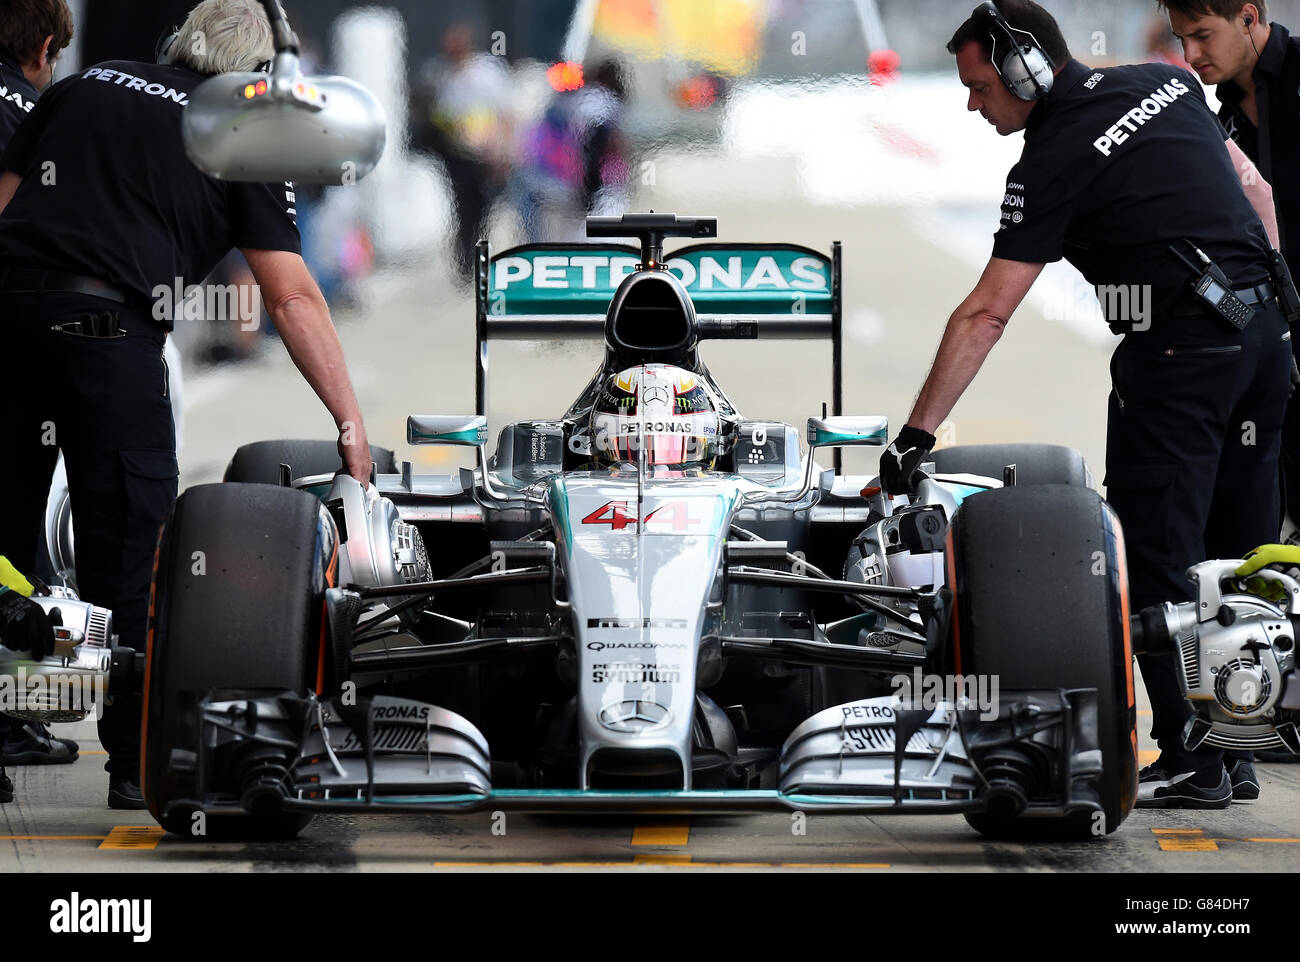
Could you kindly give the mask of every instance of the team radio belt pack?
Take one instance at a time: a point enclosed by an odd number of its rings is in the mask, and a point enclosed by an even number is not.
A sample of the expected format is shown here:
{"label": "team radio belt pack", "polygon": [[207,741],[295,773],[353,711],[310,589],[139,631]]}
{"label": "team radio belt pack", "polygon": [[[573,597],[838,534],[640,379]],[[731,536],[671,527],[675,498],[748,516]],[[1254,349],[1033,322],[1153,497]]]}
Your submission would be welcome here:
{"label": "team radio belt pack", "polygon": [[1194,262],[1174,245],[1169,245],[1169,252],[1192,272],[1193,278],[1190,285],[1194,296],[1238,330],[1244,330],[1253,318],[1256,311],[1243,302],[1233,289],[1231,282],[1221,268],[1189,240],[1184,240],[1200,260],[1200,265]]}
{"label": "team radio belt pack", "polygon": [[[1238,330],[1244,330],[1257,312],[1242,299],[1223,270],[1190,240],[1184,239],[1184,243],[1194,252],[1200,263],[1195,262],[1173,245],[1168,246],[1169,252],[1193,274],[1190,284],[1193,295],[1200,301]],[[1275,296],[1279,307],[1291,324],[1300,319],[1300,297],[1286,262],[1278,251],[1271,250],[1269,260],[1269,272],[1273,287],[1266,300],[1258,301],[1262,305]]]}

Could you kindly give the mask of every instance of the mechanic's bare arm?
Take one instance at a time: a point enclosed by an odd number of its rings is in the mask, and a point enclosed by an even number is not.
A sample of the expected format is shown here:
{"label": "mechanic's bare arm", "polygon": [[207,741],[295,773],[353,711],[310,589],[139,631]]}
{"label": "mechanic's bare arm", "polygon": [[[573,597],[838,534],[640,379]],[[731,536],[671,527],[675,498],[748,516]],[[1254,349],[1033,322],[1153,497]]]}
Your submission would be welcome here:
{"label": "mechanic's bare arm", "polygon": [[930,372],[922,388],[907,424],[934,434],[976,375],[990,351],[1000,338],[1011,316],[1027,294],[1045,265],[991,258],[977,286],[950,317]]}
{"label": "mechanic's bare arm", "polygon": [[0,178],[0,214],[2,214],[6,206],[15,194],[22,180],[22,176],[12,171],[5,171]]}
{"label": "mechanic's bare arm", "polygon": [[1252,162],[1234,141],[1226,139],[1225,144],[1240,179],[1247,198],[1263,222],[1267,234],[1274,249],[1280,250],[1280,237],[1271,185],[1266,181]]}
{"label": "mechanic's bare arm", "polygon": [[244,249],[244,254],[261,292],[262,299],[291,358],[333,417],[340,433],[340,450],[349,474],[364,484],[369,480],[371,465],[369,447],[360,409],[350,382],[341,346],[324,298],[300,255],[291,252]]}

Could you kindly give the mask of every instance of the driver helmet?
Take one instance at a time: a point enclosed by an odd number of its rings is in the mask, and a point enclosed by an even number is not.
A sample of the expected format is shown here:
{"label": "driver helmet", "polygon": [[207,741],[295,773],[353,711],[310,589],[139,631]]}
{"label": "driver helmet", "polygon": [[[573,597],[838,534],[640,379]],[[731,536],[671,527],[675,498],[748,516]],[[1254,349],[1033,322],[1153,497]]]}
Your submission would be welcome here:
{"label": "driver helmet", "polygon": [[623,370],[609,379],[601,390],[591,413],[591,433],[595,458],[606,463],[639,461],[639,447],[644,447],[648,466],[712,467],[719,453],[720,441],[720,422],[715,399],[695,375],[681,368],[664,364],[645,364]]}

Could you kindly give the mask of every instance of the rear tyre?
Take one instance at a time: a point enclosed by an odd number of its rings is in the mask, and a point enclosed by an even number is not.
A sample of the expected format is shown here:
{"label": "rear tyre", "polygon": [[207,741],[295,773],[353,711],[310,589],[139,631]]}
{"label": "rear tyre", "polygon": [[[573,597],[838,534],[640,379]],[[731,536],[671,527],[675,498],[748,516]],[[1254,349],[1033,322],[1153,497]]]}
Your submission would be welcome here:
{"label": "rear tyre", "polygon": [[1094,812],[1081,811],[1059,819],[1029,818],[994,812],[967,815],[967,821],[983,835],[1011,840],[1084,839],[1113,832],[1132,810],[1137,791],[1136,717],[1128,626],[1127,588],[1122,532],[1112,509],[1094,491],[1067,485],[1036,485],[983,492],[967,500],[954,518],[949,573],[955,595],[954,650],[957,673],[997,676],[1003,694],[1019,689],[1095,688],[1098,693],[1098,742],[1102,755],[1102,772],[1097,784],[1105,821],[1098,825]]}
{"label": "rear tyre", "polygon": [[[173,752],[194,753],[198,750],[194,705],[210,689],[305,691],[314,689],[321,645],[323,592],[332,574],[334,533],[317,499],[305,492],[269,485],[212,484],[190,488],[178,498],[164,527],[159,543],[145,691],[146,728],[142,769],[144,795],[149,811],[167,831],[188,837],[194,834],[193,809],[171,804],[198,797],[193,765],[173,765]],[[311,817],[277,810],[250,815],[207,817],[205,838],[284,839],[293,838]]]}
{"label": "rear tyre", "polygon": [[[328,441],[290,439],[261,441],[243,445],[236,451],[223,476],[223,481],[270,484],[279,484],[281,463],[290,464],[292,478],[338,472],[342,466],[336,443]],[[393,450],[375,445],[370,445],[371,456],[378,474],[394,474],[398,471]]]}
{"label": "rear tyre", "polygon": [[931,458],[940,474],[972,474],[1001,480],[1006,465],[1015,464],[1017,469],[1016,485],[1037,484],[1064,484],[1085,487],[1092,487],[1092,477],[1083,457],[1077,450],[1064,446],[1041,444],[990,444],[956,446],[933,451]]}

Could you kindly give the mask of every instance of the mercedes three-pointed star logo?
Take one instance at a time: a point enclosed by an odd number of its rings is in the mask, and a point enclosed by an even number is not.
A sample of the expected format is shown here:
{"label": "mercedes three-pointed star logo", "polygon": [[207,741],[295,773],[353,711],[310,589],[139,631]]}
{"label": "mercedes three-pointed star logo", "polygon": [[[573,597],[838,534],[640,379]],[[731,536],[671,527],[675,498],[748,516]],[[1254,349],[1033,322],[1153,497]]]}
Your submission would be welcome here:
{"label": "mercedes three-pointed star logo", "polygon": [[669,709],[653,701],[641,700],[625,700],[607,705],[601,709],[599,716],[600,723],[605,727],[616,732],[642,732],[667,726],[670,716]]}

